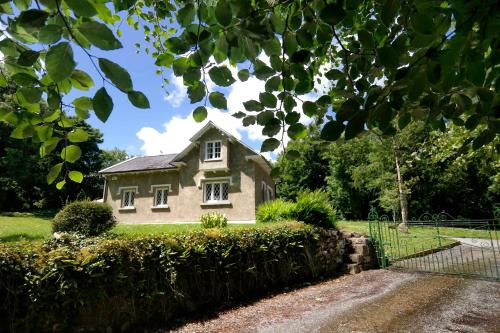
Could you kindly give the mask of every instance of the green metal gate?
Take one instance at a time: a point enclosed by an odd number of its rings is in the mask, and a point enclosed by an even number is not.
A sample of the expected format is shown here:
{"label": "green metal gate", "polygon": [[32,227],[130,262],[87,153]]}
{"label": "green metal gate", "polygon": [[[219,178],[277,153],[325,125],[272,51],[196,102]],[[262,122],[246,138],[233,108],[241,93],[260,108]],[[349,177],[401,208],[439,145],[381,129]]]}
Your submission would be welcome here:
{"label": "green metal gate", "polygon": [[471,219],[455,218],[444,212],[437,214],[424,214],[418,218],[411,219],[407,224],[407,231],[398,227],[399,223],[390,220],[388,216],[384,215],[379,216],[373,208],[368,216],[370,235],[374,243],[380,267],[385,268],[475,276],[500,279],[500,211],[497,206],[493,219]]}

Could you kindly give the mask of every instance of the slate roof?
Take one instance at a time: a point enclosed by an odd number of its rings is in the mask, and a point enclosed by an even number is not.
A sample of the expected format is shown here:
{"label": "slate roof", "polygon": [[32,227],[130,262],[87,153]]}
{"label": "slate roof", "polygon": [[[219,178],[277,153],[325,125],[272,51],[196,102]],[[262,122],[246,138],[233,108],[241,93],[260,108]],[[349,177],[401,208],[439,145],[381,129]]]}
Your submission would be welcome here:
{"label": "slate roof", "polygon": [[104,174],[115,173],[132,172],[139,171],[156,170],[176,168],[176,166],[171,163],[175,158],[178,154],[167,154],[165,155],[147,156],[143,156],[135,157],[112,166],[102,170],[99,172]]}

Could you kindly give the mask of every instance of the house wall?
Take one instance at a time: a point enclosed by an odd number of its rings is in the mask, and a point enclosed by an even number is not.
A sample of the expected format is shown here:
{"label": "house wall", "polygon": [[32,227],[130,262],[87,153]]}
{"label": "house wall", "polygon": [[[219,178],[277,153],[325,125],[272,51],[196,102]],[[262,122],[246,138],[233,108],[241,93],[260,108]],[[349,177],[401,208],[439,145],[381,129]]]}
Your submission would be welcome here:
{"label": "house wall", "polygon": [[[139,173],[131,175],[122,174],[116,176],[117,180],[112,180],[112,176],[107,176],[107,196],[103,199],[112,206],[116,217],[120,223],[159,223],[182,222],[199,222],[200,216],[204,213],[215,211],[226,214],[230,222],[255,222],[256,197],[257,193],[256,188],[260,191],[261,180],[256,182],[256,178],[272,181],[265,171],[252,161],[247,161],[244,157],[256,154],[238,142],[231,142],[215,131],[209,131],[201,138],[199,147],[193,149],[181,160],[187,164],[178,171]],[[217,205],[203,205],[203,181],[223,177],[231,177],[229,188],[229,204]],[[204,141],[222,139],[224,148],[222,154],[224,163],[204,161]],[[150,192],[151,186],[157,184],[171,184],[172,188],[168,198],[168,209],[152,209],[154,197],[154,191]],[[139,193],[135,196],[135,210],[124,210],[120,209],[122,193],[118,194],[119,188],[126,186],[138,186]],[[224,162],[229,171],[219,169],[225,168]],[[215,167],[207,168],[207,164]]]}
{"label": "house wall", "polygon": [[274,181],[268,172],[267,172],[257,164],[255,164],[255,189],[256,207],[265,202],[265,197],[263,196],[262,187],[262,183],[266,183],[266,186],[270,186],[273,192],[273,196],[275,197],[275,183]]}

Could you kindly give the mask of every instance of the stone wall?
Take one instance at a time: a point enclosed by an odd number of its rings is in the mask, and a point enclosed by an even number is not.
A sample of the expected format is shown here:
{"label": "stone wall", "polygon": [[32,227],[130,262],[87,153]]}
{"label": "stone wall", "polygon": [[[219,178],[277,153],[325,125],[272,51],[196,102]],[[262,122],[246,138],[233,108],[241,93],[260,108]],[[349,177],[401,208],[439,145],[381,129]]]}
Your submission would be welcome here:
{"label": "stone wall", "polygon": [[362,271],[374,268],[378,268],[377,258],[374,246],[369,237],[359,233],[344,232],[340,231],[341,236],[344,240],[345,244],[344,262],[347,272],[351,274],[356,274]]}
{"label": "stone wall", "polygon": [[343,266],[344,272],[351,274],[356,274],[362,271],[374,268],[378,268],[376,253],[369,237],[358,233],[352,233],[330,229],[328,230],[323,230],[321,234],[321,249],[318,255],[321,256],[321,260],[325,262],[331,267],[338,267]]}

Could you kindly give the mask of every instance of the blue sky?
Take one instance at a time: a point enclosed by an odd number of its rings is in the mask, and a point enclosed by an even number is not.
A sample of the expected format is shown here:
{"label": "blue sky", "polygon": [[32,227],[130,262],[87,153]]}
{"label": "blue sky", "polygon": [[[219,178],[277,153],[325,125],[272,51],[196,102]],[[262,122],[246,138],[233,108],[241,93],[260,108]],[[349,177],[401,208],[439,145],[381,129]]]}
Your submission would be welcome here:
{"label": "blue sky", "polygon": [[[134,82],[134,89],[144,92],[150,101],[151,109],[138,109],[131,105],[126,95],[106,83],[106,89],[113,99],[115,108],[106,123],[102,123],[92,114],[89,123],[100,130],[104,135],[104,142],[101,147],[107,149],[117,147],[125,150],[132,155],[152,155],[162,153],[174,153],[179,152],[188,144],[188,140],[204,123],[198,124],[192,119],[191,112],[196,106],[191,105],[182,84],[182,78],[175,78],[170,70],[165,72],[165,76],[171,80],[171,84],[165,87],[170,93],[169,96],[161,86],[162,82],[161,76],[155,73],[157,68],[154,64],[154,58],[143,51],[137,53],[134,43],[146,44],[142,30],[135,31],[125,23],[121,26],[124,35],[119,39],[123,45],[122,49],[111,51],[102,51],[92,46],[90,53],[98,57],[105,57],[117,63],[128,70]],[[264,138],[261,134],[261,128],[257,126],[243,127],[240,120],[229,115],[243,109],[242,102],[253,98],[258,99],[258,93],[264,90],[264,83],[252,78],[244,83],[237,81],[231,88],[223,90],[209,82],[209,91],[219,90],[225,93],[228,100],[228,109],[223,111],[209,108],[209,114],[208,118],[234,135],[258,151],[261,143]],[[79,69],[83,69],[95,79],[95,87],[87,92],[76,90],[64,99],[66,103],[70,103],[74,98],[82,95],[92,97],[95,91],[102,86],[102,81],[88,58],[83,51],[76,46],[72,46]],[[236,79],[236,68],[233,73]]]}

